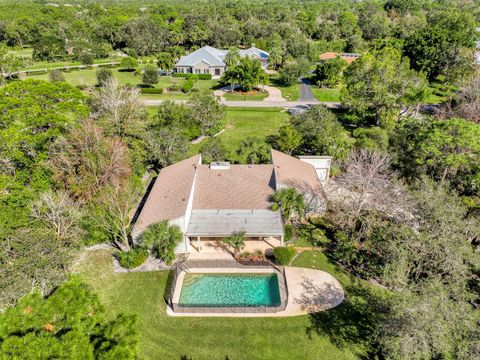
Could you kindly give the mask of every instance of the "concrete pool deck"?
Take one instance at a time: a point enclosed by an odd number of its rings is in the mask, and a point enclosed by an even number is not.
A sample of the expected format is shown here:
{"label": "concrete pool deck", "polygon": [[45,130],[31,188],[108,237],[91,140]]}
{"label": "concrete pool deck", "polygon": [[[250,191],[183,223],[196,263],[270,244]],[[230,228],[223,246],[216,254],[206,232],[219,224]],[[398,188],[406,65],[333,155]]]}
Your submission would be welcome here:
{"label": "concrete pool deck", "polygon": [[[190,317],[283,317],[303,315],[322,311],[336,307],[344,301],[344,292],[339,282],[331,275],[324,271],[297,267],[290,267],[286,266],[285,271],[289,295],[288,302],[285,310],[274,313],[183,313],[173,312],[169,306],[167,306],[167,313],[169,316]],[[215,269],[215,272],[244,272],[237,269]],[[183,280],[183,276],[179,276],[179,281]],[[263,272],[257,269],[253,272]]]}

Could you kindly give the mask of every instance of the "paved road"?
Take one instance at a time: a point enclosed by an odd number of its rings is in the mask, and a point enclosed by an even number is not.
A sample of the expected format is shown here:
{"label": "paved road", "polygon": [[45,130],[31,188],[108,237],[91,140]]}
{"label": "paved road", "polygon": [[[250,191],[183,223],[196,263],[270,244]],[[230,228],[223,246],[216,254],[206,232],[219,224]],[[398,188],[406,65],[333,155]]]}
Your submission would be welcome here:
{"label": "paved road", "polygon": [[[323,104],[329,108],[341,108],[341,102],[320,102],[316,100],[312,101],[225,101],[225,100],[220,102],[227,107],[241,107],[262,108],[277,107],[286,109],[301,105],[312,105]],[[143,101],[146,106],[158,106],[162,104],[165,100],[155,100],[152,99]],[[173,102],[180,104],[185,104],[188,100],[176,100]]]}
{"label": "paved road", "polygon": [[300,81],[301,82],[300,89],[300,96],[299,101],[304,101],[315,102],[317,101],[312,93],[309,80],[305,78],[301,78]]}

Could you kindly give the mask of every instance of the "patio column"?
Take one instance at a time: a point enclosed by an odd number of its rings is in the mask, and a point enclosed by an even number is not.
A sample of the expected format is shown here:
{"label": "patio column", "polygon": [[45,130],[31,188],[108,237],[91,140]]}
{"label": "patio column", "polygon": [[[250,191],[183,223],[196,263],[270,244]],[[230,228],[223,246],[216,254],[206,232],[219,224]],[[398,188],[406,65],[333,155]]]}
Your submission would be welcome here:
{"label": "patio column", "polygon": [[201,252],[201,245],[200,236],[197,236],[198,247],[198,251]]}
{"label": "patio column", "polygon": [[284,245],[284,236],[282,236],[280,238],[282,248]]}

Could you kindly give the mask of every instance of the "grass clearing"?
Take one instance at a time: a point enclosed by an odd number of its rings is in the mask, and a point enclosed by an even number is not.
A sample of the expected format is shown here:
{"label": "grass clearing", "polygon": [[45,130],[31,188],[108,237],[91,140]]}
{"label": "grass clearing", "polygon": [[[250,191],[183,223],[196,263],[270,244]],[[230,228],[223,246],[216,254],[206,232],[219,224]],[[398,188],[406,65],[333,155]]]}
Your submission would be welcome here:
{"label": "grass clearing", "polygon": [[319,88],[315,86],[311,86],[311,89],[314,96],[318,101],[327,102],[339,102],[340,100],[340,90],[336,88],[332,89],[328,88]]}
{"label": "grass clearing", "polygon": [[[159,82],[153,87],[158,88],[164,88],[164,94],[142,94],[142,98],[147,99],[170,100],[185,100],[190,98],[193,93],[187,94],[180,92],[167,92],[167,88],[175,84],[181,87],[186,81],[186,79],[180,78],[174,78],[163,76],[159,76]],[[91,86],[95,85],[97,81],[96,76],[97,69],[86,69],[82,70],[77,70],[63,73],[66,81],[74,86]],[[121,71],[117,68],[113,68],[112,71],[114,77],[118,80],[120,84],[139,85],[142,83],[142,77],[132,72],[127,72]],[[214,88],[218,86],[218,80],[199,80],[195,83],[195,87],[198,88],[200,93],[212,93]],[[48,81],[48,73],[28,76],[27,78],[39,79]]]}
{"label": "grass clearing", "polygon": [[322,333],[312,328],[314,319],[310,316],[302,316],[286,318],[175,318],[166,315],[166,307],[163,297],[168,273],[164,271],[141,273],[113,273],[111,253],[107,251],[88,252],[86,259],[79,267],[80,276],[90,285],[99,296],[109,316],[113,316],[119,313],[137,314],[140,331],[140,357],[146,359],[190,359],[194,360],[211,359],[259,360],[268,359],[282,360],[299,359],[311,360],[320,358],[331,359],[356,359],[363,353],[362,346],[355,344],[336,345],[328,332]]}
{"label": "grass clearing", "polygon": [[[242,159],[235,153],[240,145],[241,141],[250,136],[257,136],[263,138],[267,136],[276,134],[281,126],[286,125],[289,119],[289,115],[281,109],[273,108],[242,108],[228,107],[226,110],[226,124],[225,131],[217,137],[225,144],[225,145],[230,154],[229,160],[235,162],[242,162]],[[198,153],[203,142],[191,146],[189,153],[192,155]]]}
{"label": "grass clearing", "polygon": [[294,84],[294,85],[287,87],[279,86],[275,86],[280,89],[283,98],[284,98],[288,101],[295,101],[299,99],[300,95],[300,84]]}

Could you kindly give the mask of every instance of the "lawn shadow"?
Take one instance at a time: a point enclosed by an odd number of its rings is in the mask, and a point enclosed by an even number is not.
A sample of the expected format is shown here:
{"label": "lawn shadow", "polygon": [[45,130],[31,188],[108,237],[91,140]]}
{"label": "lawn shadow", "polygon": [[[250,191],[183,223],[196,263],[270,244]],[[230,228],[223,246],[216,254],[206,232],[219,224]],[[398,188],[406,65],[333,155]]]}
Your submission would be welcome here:
{"label": "lawn shadow", "polygon": [[334,344],[340,348],[351,345],[359,345],[375,352],[375,336],[378,326],[385,315],[388,309],[386,301],[381,295],[374,292],[366,286],[357,282],[349,285],[345,288],[345,298],[342,304],[335,308],[322,312],[315,313],[310,315],[310,324],[305,331],[310,336],[314,333],[321,335],[327,335]]}

